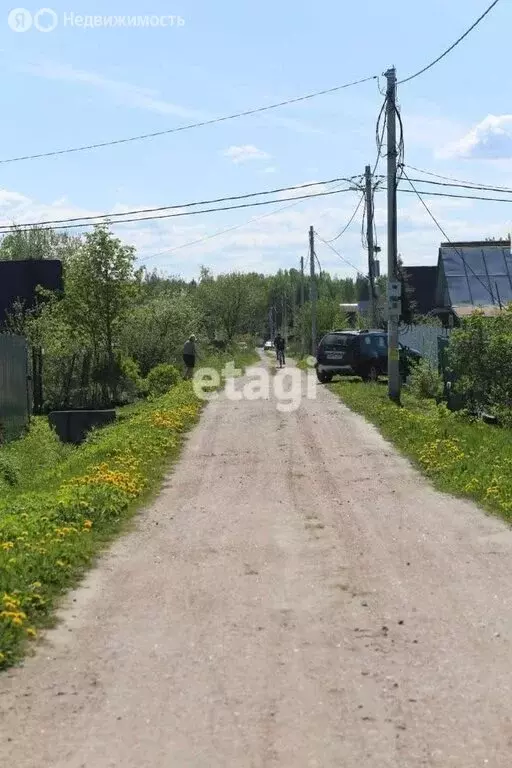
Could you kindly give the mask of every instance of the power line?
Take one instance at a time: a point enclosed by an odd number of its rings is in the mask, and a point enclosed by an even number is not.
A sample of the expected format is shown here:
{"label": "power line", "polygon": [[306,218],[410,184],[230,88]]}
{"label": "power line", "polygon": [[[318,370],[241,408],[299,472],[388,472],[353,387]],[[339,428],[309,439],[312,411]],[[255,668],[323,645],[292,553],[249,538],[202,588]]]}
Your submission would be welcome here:
{"label": "power line", "polygon": [[[482,189],[487,188],[498,191],[512,192],[511,188],[503,186],[482,184],[480,182],[476,182],[465,180],[443,175],[410,165],[411,164],[403,164],[408,168],[417,172],[447,181],[451,181],[455,182],[454,187],[458,184],[465,185]],[[426,179],[421,181],[428,183]]]}
{"label": "power line", "polygon": [[[272,200],[258,201],[254,202],[222,207],[197,210],[192,210],[170,214],[156,215],[138,218],[131,218],[114,222],[113,225],[151,221],[210,213],[242,209],[282,202],[311,199],[328,196],[344,192],[352,191],[351,188],[343,188],[330,191],[316,193],[309,195],[297,196]],[[95,224],[72,224],[47,227],[40,227],[39,231],[81,228]],[[7,234],[14,231],[26,231],[30,227],[26,225],[12,225],[6,228],[0,228],[0,234]],[[109,224],[108,220],[97,223],[102,224]]]}
{"label": "power line", "polygon": [[[472,200],[493,202],[512,203],[512,199],[510,198],[487,197],[483,196],[450,193],[436,192],[429,190],[421,189],[420,191],[423,195],[443,198],[460,199],[467,199]],[[414,194],[413,190],[400,188],[399,191],[405,194]],[[386,191],[388,187],[381,187],[381,191]],[[403,175],[405,176],[405,171]]]}
{"label": "power line", "polygon": [[[342,178],[336,178],[327,181],[311,182],[299,185],[277,188],[270,190],[239,195],[172,205],[153,208],[131,210],[119,213],[109,213],[86,216],[44,221],[22,224],[17,228],[29,228],[77,222],[91,222],[102,223],[97,220],[108,220],[128,216],[132,216],[149,213],[151,214],[169,210],[185,209],[202,205],[208,205],[232,201],[247,199],[264,195],[275,194],[288,191],[300,190],[306,188],[333,184],[341,181],[350,183],[352,179]],[[0,229],[11,225],[0,224]]]}
{"label": "power line", "polygon": [[484,12],[462,35],[439,56],[425,67],[397,83],[400,85],[410,81],[421,75],[433,67],[446,56],[468,36],[475,28],[491,11],[494,7],[498,4],[499,0],[494,0],[488,8]]}
{"label": "power line", "polygon": [[413,178],[412,181],[420,183],[443,187],[466,189],[478,191],[501,192],[506,192],[512,194],[512,189],[503,187],[493,187],[491,186],[474,184],[470,182],[466,183],[444,182],[428,180],[429,179]]}
{"label": "power line", "polygon": [[337,255],[342,261],[346,263],[359,274],[360,273],[360,269],[354,265],[347,259],[341,255],[337,249],[329,242],[325,240],[319,235],[317,231],[314,231],[319,240]]}
{"label": "power line", "polygon": [[403,123],[400,112],[398,108],[395,103],[395,112],[399,123],[400,131],[400,137],[398,147],[397,168],[398,166],[399,174],[397,180],[397,187],[400,181],[400,170],[403,166],[405,162],[405,147],[404,130]]}
{"label": "power line", "polygon": [[358,212],[365,197],[364,193],[363,193],[354,211],[344,227],[336,236],[328,241],[326,242],[330,243],[334,242],[343,236],[350,226],[354,220]]}
{"label": "power line", "polygon": [[365,204],[363,209],[363,213],[361,225],[361,244],[363,249],[367,248],[366,236],[365,225],[366,221],[366,217],[368,210],[368,202],[365,195]]}
{"label": "power line", "polygon": [[223,235],[250,225],[263,219],[267,218],[294,207],[303,202],[303,200],[298,200],[288,205],[280,207],[272,211],[266,213],[259,216],[253,217],[249,220],[239,224],[226,228],[189,242],[161,251],[139,260],[142,264],[151,259],[160,256],[172,253],[176,251],[202,243]]}
{"label": "power line", "polygon": [[165,130],[120,139],[112,140],[75,147],[35,154],[21,156],[0,160],[0,164],[4,164],[81,152],[145,140],[207,126],[273,110],[285,106],[313,99],[317,97],[334,93],[344,89],[378,79],[377,74],[369,77],[364,78],[327,89],[322,90],[269,105],[255,108],[209,120],[188,124]]}
{"label": "power line", "polygon": [[156,253],[139,260],[142,264],[151,259],[160,256],[172,253],[176,251],[202,243],[249,225],[260,220],[274,215],[285,210],[293,207],[299,203],[292,203],[291,205],[283,206],[275,210],[250,219],[249,221],[223,229],[200,238]]}
{"label": "power line", "polygon": [[[467,199],[471,200],[495,202],[512,203],[512,199],[508,198],[486,197],[482,196],[436,192],[422,189],[420,194],[436,197],[458,199]],[[401,189],[400,192],[408,194],[413,194],[413,190]],[[383,187],[384,191],[387,188]],[[404,176],[406,176],[404,171]]]}
{"label": "power line", "polygon": [[[375,136],[377,149],[377,157],[372,172],[372,176],[375,174],[381,158],[383,157],[382,150],[387,121],[387,113],[386,109],[387,101],[387,93],[384,93],[385,97],[383,102],[377,119]],[[384,118],[381,129],[381,121],[384,114]]]}
{"label": "power line", "polygon": [[466,260],[461,251],[454,245],[437,219],[431,211],[416,188],[413,183],[404,170],[403,169],[403,174],[411,186],[414,192],[431,218],[443,235],[450,246],[454,248],[454,249],[461,259],[467,270],[469,270],[477,279],[489,294],[494,305],[494,295],[492,291],[477,274]]}

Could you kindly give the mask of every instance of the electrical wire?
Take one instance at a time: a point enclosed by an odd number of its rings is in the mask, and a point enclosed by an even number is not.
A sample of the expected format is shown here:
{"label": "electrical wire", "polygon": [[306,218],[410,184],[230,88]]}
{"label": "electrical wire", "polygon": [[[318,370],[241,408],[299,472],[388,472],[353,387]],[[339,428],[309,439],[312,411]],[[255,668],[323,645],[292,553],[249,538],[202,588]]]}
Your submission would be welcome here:
{"label": "electrical wire", "polygon": [[[387,124],[387,112],[386,108],[387,104],[387,93],[385,97],[378,115],[376,126],[376,134],[375,134],[377,150],[377,157],[372,170],[372,176],[375,175],[377,169],[381,159],[384,155],[382,153],[382,147],[384,143],[384,136]],[[384,115],[384,119],[382,120],[383,115]],[[381,125],[381,120],[382,122],[382,128]]]}
{"label": "electrical wire", "polygon": [[412,182],[404,171],[403,173],[416,195],[429,215],[443,235],[450,246],[454,249],[461,259],[466,269],[471,272],[490,295],[493,304],[495,303],[494,299],[494,295],[490,287],[486,285],[480,277],[466,260],[462,253],[450,239],[441,225],[429,208]]}
{"label": "electrical wire", "polygon": [[154,258],[172,253],[179,250],[199,244],[250,225],[261,220],[272,216],[295,207],[305,201],[299,200],[289,204],[278,208],[274,210],[252,218],[249,220],[241,223],[218,231],[205,236],[169,249],[165,249],[151,255],[137,260],[141,263],[144,263]]}
{"label": "electrical wire", "polygon": [[341,260],[347,264],[359,274],[360,273],[360,269],[354,265],[347,259],[340,254],[336,248],[330,243],[322,238],[315,229],[315,233],[319,240],[337,255]]}
{"label": "electrical wire", "polygon": [[[213,208],[180,212],[169,214],[136,218],[131,218],[120,221],[113,222],[113,226],[123,224],[158,220],[211,213],[249,208],[281,202],[310,199],[328,196],[344,192],[353,191],[349,188],[343,188],[309,195],[297,196],[272,200],[259,201],[217,208]],[[95,226],[95,224],[71,224],[48,227],[39,227],[39,231],[82,228],[89,226]],[[6,234],[16,231],[26,231],[27,226],[11,225],[12,226],[0,228],[0,234]],[[99,224],[109,224],[107,219]]]}
{"label": "electrical wire", "polygon": [[242,228],[265,218],[278,214],[278,213],[291,208],[303,200],[284,206],[256,217],[253,217],[247,221],[218,231],[194,240],[153,254],[138,260],[140,263],[144,263],[154,258],[172,253],[176,251],[202,243],[231,232]]}
{"label": "electrical wire", "polygon": [[368,202],[365,194],[365,204],[363,210],[362,222],[361,227],[361,240],[362,248],[365,249],[367,248],[367,240],[366,233],[365,229],[366,217],[368,210]]}
{"label": "electrical wire", "polygon": [[325,95],[331,94],[347,88],[365,83],[378,78],[377,74],[369,77],[364,78],[327,89],[322,90],[269,105],[251,109],[213,119],[188,124],[169,129],[120,139],[112,140],[58,150],[9,158],[0,160],[0,164],[4,164],[23,161],[57,156],[67,154],[76,153],[145,140],[207,126],[265,112]]}
{"label": "electrical wire", "polygon": [[340,232],[333,238],[327,241],[328,243],[332,243],[341,238],[349,228],[354,220],[365,197],[364,193],[363,193],[354,211],[350,217],[346,224]]}
{"label": "electrical wire", "polygon": [[[378,247],[378,243],[377,228],[375,219],[375,215],[373,218],[374,239],[374,248],[377,249]],[[375,188],[373,191],[373,198],[374,200],[375,192]],[[378,254],[379,250],[375,250],[375,254]],[[374,211],[374,206],[372,203],[372,208]]]}
{"label": "electrical wire", "polygon": [[397,162],[398,172],[396,184],[398,185],[401,179],[401,171],[405,163],[405,150],[404,129],[400,111],[395,104],[395,111],[399,124],[400,132],[400,136],[398,144],[398,153]]}
{"label": "electrical wire", "polygon": [[[495,191],[512,192],[512,188],[503,186],[482,184],[483,183],[464,180],[439,174],[404,163],[405,167],[423,174],[427,175],[447,181],[451,181],[455,183],[453,184],[446,185],[455,187],[459,186],[484,190]],[[425,179],[418,180],[415,181],[422,181],[425,183],[436,183],[434,182],[430,182]]]}
{"label": "electrical wire", "polygon": [[499,0],[494,0],[491,4],[471,26],[451,45],[445,51],[429,64],[418,71],[398,82],[398,84],[404,84],[418,77],[433,67],[452,51],[456,47],[460,44],[491,11],[494,7],[498,4]]}
{"label": "electrical wire", "polygon": [[[482,196],[436,192],[422,189],[420,194],[436,197],[458,199],[467,199],[471,200],[495,202],[512,203],[512,199],[508,198],[486,197]],[[413,194],[413,190],[401,189],[400,192],[408,194]],[[387,187],[382,187],[383,192]]]}
{"label": "electrical wire", "polygon": [[[153,208],[131,210],[120,213],[109,213],[87,216],[41,221],[37,223],[20,224],[17,228],[31,228],[44,226],[70,223],[79,221],[101,223],[99,220],[103,220],[110,221],[117,218],[149,213],[151,214],[169,210],[187,209],[188,208],[246,199],[260,196],[304,189],[317,186],[330,185],[341,181],[350,183],[352,179],[339,178],[330,180],[317,182],[311,182],[299,185],[277,188],[270,190],[239,195],[172,205]],[[0,223],[0,230],[4,227],[9,225]]]}
{"label": "electrical wire", "polygon": [[503,187],[495,187],[482,185],[478,185],[470,183],[456,183],[442,182],[419,178],[413,178],[412,181],[420,183],[443,187],[463,189],[467,189],[477,191],[504,192],[512,194],[512,189]]}

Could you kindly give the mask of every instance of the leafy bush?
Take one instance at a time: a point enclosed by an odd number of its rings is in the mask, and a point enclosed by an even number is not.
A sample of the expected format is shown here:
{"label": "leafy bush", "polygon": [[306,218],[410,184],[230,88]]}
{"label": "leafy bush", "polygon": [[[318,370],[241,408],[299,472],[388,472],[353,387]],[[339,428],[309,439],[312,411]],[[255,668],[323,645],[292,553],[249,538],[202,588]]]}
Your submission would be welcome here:
{"label": "leafy bush", "polygon": [[146,380],[149,394],[153,396],[159,396],[164,394],[177,384],[181,377],[180,371],[173,365],[163,363],[152,369],[149,373]]}
{"label": "leafy bush", "polygon": [[[26,435],[20,439],[1,447],[0,452],[0,478],[4,478],[5,485],[13,487],[18,485],[24,489],[32,488],[36,477],[41,473],[51,469],[68,456],[71,450],[70,446],[62,444],[45,417],[37,417],[32,420]],[[11,478],[10,482],[7,477]]]}
{"label": "leafy bush", "polygon": [[121,402],[128,403],[132,402],[139,397],[144,396],[148,393],[148,388],[146,380],[142,378],[139,365],[136,361],[129,357],[122,357],[120,365],[121,372],[120,383],[120,398]]}
{"label": "leafy bush", "polygon": [[414,367],[408,381],[409,388],[412,394],[421,399],[436,399],[442,396],[443,390],[443,378],[427,359],[423,359]]}
{"label": "leafy bush", "polygon": [[202,323],[201,311],[191,297],[177,292],[172,292],[169,287],[161,296],[141,299],[141,303],[133,307],[123,326],[121,342],[124,352],[139,363],[143,378],[156,366],[163,363],[178,362],[181,358],[183,343],[193,333],[200,335]]}
{"label": "leafy bush", "polygon": [[469,408],[478,411],[487,410],[506,417],[512,410],[512,304],[505,311],[494,317],[486,317],[479,310],[464,320],[461,327],[453,332],[448,350],[450,366],[456,376],[456,390],[465,396]]}
{"label": "leafy bush", "polygon": [[13,487],[19,484],[20,472],[19,468],[13,459],[8,456],[0,454],[0,489],[3,484]]}

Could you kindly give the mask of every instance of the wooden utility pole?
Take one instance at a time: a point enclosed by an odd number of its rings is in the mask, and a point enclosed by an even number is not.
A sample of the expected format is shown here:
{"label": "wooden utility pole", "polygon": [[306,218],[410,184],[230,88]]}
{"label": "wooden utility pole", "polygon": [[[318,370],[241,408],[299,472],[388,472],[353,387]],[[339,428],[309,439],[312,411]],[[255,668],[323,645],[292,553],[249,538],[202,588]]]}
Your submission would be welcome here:
{"label": "wooden utility pole", "polygon": [[366,183],[365,188],[367,216],[367,235],[368,257],[369,295],[371,324],[373,328],[377,328],[378,324],[377,301],[375,286],[375,264],[374,257],[375,253],[374,240],[374,228],[373,219],[374,217],[373,206],[372,174],[370,165],[367,165],[365,169],[365,179]]}
{"label": "wooden utility pole", "polygon": [[313,225],[311,226],[309,232],[310,258],[310,276],[311,284],[310,288],[311,296],[311,335],[312,341],[311,348],[311,352],[314,357],[316,356],[317,338],[317,289],[315,271],[315,254],[314,231]]}
{"label": "wooden utility pole", "polygon": [[387,80],[386,102],[387,122],[387,185],[388,229],[387,243],[388,257],[388,393],[391,400],[399,404],[400,400],[399,341],[398,335],[401,301],[400,283],[397,279],[397,158],[396,135],[396,71],[394,67],[384,73]]}

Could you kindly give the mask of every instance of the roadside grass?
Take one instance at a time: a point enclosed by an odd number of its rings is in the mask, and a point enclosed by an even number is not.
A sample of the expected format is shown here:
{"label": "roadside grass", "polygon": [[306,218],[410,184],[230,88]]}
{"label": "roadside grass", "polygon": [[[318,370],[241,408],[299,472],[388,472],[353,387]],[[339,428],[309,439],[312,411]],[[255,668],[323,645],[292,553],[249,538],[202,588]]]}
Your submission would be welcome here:
{"label": "roadside grass", "polygon": [[499,515],[507,521],[512,523],[512,429],[501,429],[476,421],[470,421],[465,415],[450,412],[444,404],[438,405],[432,400],[419,400],[406,391],[402,393],[402,408],[397,407],[388,400],[386,387],[379,384],[365,384],[351,380],[344,380],[330,384],[330,389],[342,399],[348,407],[364,416],[369,421],[379,428],[383,436],[395,444],[440,490],[473,500],[489,511]]}
{"label": "roadside grass", "polygon": [[[120,409],[116,423],[92,433],[83,445],[77,447],[63,446],[44,418],[36,419],[26,437],[0,449],[0,670],[19,662],[27,650],[28,642],[37,638],[38,630],[52,625],[60,598],[65,591],[76,585],[97,556],[148,499],[158,491],[162,479],[172,462],[178,458],[185,434],[198,421],[203,403],[195,396],[191,382],[181,382],[164,395]],[[259,358],[250,351],[235,356],[227,354],[207,360],[210,367],[222,368],[224,363],[234,359],[237,368],[244,368]]]}

